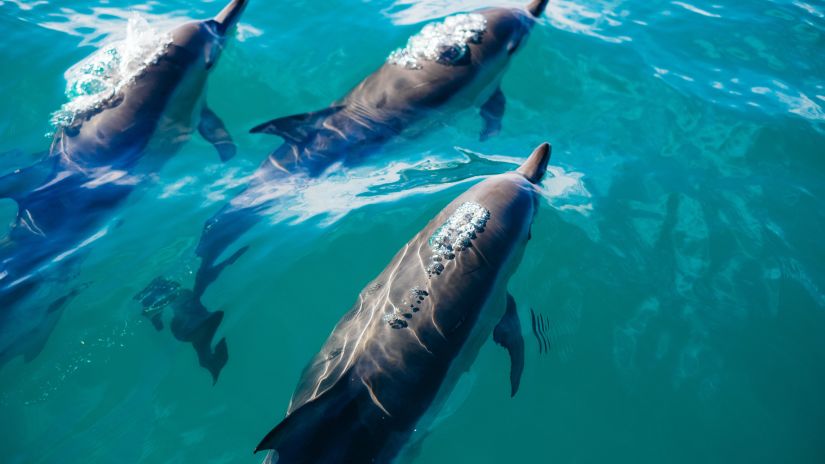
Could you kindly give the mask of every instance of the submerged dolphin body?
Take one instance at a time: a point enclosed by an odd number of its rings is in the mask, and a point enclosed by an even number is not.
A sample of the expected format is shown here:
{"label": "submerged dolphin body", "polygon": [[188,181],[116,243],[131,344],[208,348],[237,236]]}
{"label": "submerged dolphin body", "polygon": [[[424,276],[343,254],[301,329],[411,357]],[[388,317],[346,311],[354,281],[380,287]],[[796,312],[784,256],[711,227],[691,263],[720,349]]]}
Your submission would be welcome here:
{"label": "submerged dolphin body", "polygon": [[48,155],[37,164],[0,177],[0,197],[16,200],[19,212],[7,236],[0,243],[0,364],[20,354],[31,360],[43,346],[50,330],[42,329],[53,326],[59,311],[75,291],[49,305],[40,304],[22,305],[22,301],[42,289],[43,282],[58,275],[55,269],[68,262],[76,261],[82,249],[101,234],[107,220],[146,174],[154,172],[185,142],[197,126],[200,133],[216,147],[223,160],[234,156],[235,148],[221,121],[204,103],[202,98],[208,72],[216,62],[226,41],[228,31],[233,28],[246,4],[246,0],[232,0],[217,16],[209,20],[188,22],[170,31],[170,40],[151,63],[100,105],[76,115],[72,122],[58,129]]}
{"label": "submerged dolphin body", "polygon": [[491,336],[509,351],[512,364],[510,375],[512,396],[517,391],[524,362],[524,343],[514,301],[507,291],[507,282],[522,258],[538,203],[536,184],[543,178],[550,155],[549,144],[539,146],[518,170],[488,178],[451,202],[396,254],[385,270],[362,291],[352,309],[340,320],[322,348],[305,369],[288,408],[287,417],[264,438],[256,450],[273,450],[266,461],[281,464],[318,463],[386,463],[397,459],[415,430],[426,431],[460,377],[469,369],[484,342]]}
{"label": "submerged dolphin body", "polygon": [[[490,8],[447,18],[444,22],[431,24],[410,39],[406,47],[393,53],[386,62],[339,101],[320,111],[275,119],[252,129],[252,133],[266,133],[281,136],[285,142],[260,165],[246,189],[205,223],[196,252],[201,261],[187,307],[202,307],[200,299],[208,287],[228,265],[233,264],[246,250],[246,246],[220,261],[231,244],[260,221],[263,211],[276,207],[285,179],[291,176],[315,177],[336,162],[351,163],[410,127],[452,107],[466,107],[482,101],[481,114],[485,122],[481,138],[495,134],[500,128],[505,102],[499,83],[511,56],[518,49],[545,8],[548,0],[534,0],[525,8]],[[171,283],[164,280],[153,283],[155,287],[166,287]]]}

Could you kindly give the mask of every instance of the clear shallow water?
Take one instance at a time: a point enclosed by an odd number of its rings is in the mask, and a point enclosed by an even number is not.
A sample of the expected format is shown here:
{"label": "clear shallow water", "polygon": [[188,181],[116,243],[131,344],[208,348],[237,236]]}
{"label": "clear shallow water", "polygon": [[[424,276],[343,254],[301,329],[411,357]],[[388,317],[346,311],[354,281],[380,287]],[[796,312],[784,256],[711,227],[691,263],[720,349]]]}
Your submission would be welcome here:
{"label": "clear shallow water", "polygon": [[[479,118],[470,110],[416,138],[393,142],[353,171],[337,172],[297,192],[292,206],[239,241],[252,247],[205,295],[208,308],[227,311],[219,336],[226,336],[231,358],[214,388],[189,347],[153,329],[132,297],[160,273],[190,284],[201,226],[239,187],[279,138],[246,134],[248,128],[272,117],[319,109],[346,92],[430,19],[487,5],[478,1],[405,1],[251,3],[235,40],[210,78],[208,101],[234,134],[240,154],[226,166],[219,163],[213,149],[196,136],[116,217],[72,279],[89,285],[66,309],[41,355],[28,364],[18,358],[0,370],[0,415],[8,425],[0,438],[2,462],[261,462],[250,451],[283,414],[301,369],[363,286],[380,271],[395,252],[447,202],[482,176],[506,170],[544,139],[554,143],[553,172],[526,257],[510,284],[526,327],[529,306],[549,317],[552,350],[541,357],[530,334],[523,387],[515,399],[508,398],[506,353],[489,343],[482,351],[463,402],[425,441],[419,462],[821,462],[825,456],[825,369],[824,170],[825,3],[819,2],[553,2],[546,17],[514,60],[502,87],[509,101],[502,134],[484,143],[478,142]],[[85,2],[2,1],[0,21],[4,35],[0,73],[0,173],[30,164],[49,145],[50,117],[66,101],[64,72],[126,31],[126,21],[136,9],[156,28],[214,14],[221,2],[167,2],[137,6],[119,0],[93,6]],[[15,205],[0,200],[0,221],[11,221]]]}

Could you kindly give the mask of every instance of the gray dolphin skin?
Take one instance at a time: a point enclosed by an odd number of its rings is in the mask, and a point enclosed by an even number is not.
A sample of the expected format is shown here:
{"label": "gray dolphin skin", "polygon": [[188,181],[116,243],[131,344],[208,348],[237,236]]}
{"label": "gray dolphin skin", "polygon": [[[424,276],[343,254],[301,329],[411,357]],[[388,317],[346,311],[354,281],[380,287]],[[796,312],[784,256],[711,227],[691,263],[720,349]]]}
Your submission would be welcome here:
{"label": "gray dolphin skin", "polygon": [[[310,113],[279,118],[254,127],[251,132],[274,134],[285,140],[256,170],[246,188],[205,223],[196,252],[201,259],[189,306],[201,306],[200,299],[208,287],[227,266],[235,262],[248,248],[242,248],[221,261],[227,249],[241,236],[257,224],[266,211],[278,206],[278,185],[291,176],[317,177],[335,163],[352,164],[380,146],[410,128],[455,110],[481,103],[481,115],[484,121],[482,139],[499,132],[506,102],[499,85],[511,57],[524,41],[546,6],[548,0],[534,0],[524,8],[489,8],[450,17],[439,23],[430,24],[410,39],[407,46],[392,53],[386,62],[341,99],[325,109]],[[169,287],[172,283],[162,279],[152,284],[156,288]]]}
{"label": "gray dolphin skin", "polygon": [[499,132],[506,101],[500,87],[501,79],[511,57],[520,46],[545,8],[548,0],[535,0],[524,8],[488,8],[447,18],[441,23],[430,24],[410,40],[404,48],[393,52],[384,64],[361,82],[345,96],[325,109],[311,113],[278,118],[255,127],[250,132],[274,134],[283,137],[286,143],[269,156],[262,169],[316,175],[335,161],[355,161],[366,150],[385,142],[426,117],[439,112],[481,103],[481,114],[485,122],[482,139]]}
{"label": "gray dolphin skin", "polygon": [[[77,293],[77,288],[50,304],[21,304],[35,293],[43,293],[43,282],[59,277],[68,264],[77,262],[84,248],[99,235],[117,207],[127,198],[146,175],[157,171],[197,128],[204,138],[213,143],[222,159],[230,159],[235,153],[235,146],[219,118],[205,105],[203,95],[208,72],[214,65],[247,2],[243,0],[232,0],[218,15],[207,20],[188,22],[170,31],[171,40],[145,68],[100,105],[76,115],[72,122],[57,130],[48,155],[37,164],[0,177],[0,198],[14,199],[19,207],[17,217],[7,236],[0,241],[0,365],[21,353],[29,360],[41,350],[65,303]],[[178,324],[178,338],[202,341],[207,336],[189,316],[186,324]],[[208,341],[200,362],[215,366],[226,362],[211,352]],[[206,321],[210,315],[200,313],[201,322]]]}
{"label": "gray dolphin skin", "polygon": [[509,351],[511,395],[516,393],[524,363],[524,343],[514,301],[507,291],[508,280],[521,260],[538,206],[537,184],[543,178],[550,156],[549,144],[540,145],[517,170],[486,179],[452,201],[397,253],[385,270],[361,292],[355,305],[339,322],[319,352],[306,367],[289,406],[286,418],[263,439],[255,451],[271,450],[265,462],[284,464],[323,463],[384,463],[408,458],[416,443],[428,429],[459,378],[470,368],[483,344],[490,336]]}

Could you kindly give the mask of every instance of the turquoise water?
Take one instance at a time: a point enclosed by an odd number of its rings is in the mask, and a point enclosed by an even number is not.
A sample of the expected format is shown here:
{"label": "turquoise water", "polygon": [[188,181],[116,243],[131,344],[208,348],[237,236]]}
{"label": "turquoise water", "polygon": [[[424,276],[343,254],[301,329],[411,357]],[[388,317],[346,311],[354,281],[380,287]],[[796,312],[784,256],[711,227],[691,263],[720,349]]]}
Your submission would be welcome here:
{"label": "turquoise water", "polygon": [[[702,2],[552,1],[545,18],[516,56],[502,84],[509,101],[501,135],[479,143],[480,120],[474,110],[465,111],[419,135],[395,141],[357,167],[333,173],[297,192],[289,210],[275,215],[237,242],[252,248],[212,286],[203,299],[208,308],[227,312],[218,337],[226,337],[231,358],[215,387],[190,347],[153,328],[132,297],[160,274],[191,284],[201,226],[235,192],[279,139],[246,133],[249,128],[273,117],[320,109],[349,90],[428,20],[490,4],[478,1],[414,0],[253,2],[244,14],[237,36],[211,75],[207,96],[238,142],[238,157],[226,164],[196,135],[158,175],[155,181],[128,200],[70,280],[89,284],[66,308],[40,356],[27,363],[18,357],[0,370],[0,461],[11,463],[72,462],[261,462],[251,450],[283,414],[302,368],[365,284],[382,270],[394,253],[446,203],[485,175],[508,170],[542,140],[553,142],[552,177],[544,181],[544,198],[524,260],[510,284],[527,332],[529,307],[550,319],[551,351],[541,356],[531,334],[521,391],[509,399],[507,353],[490,343],[484,347],[452,414],[425,440],[418,462],[757,462],[820,463],[825,461],[825,244],[825,3],[821,1]],[[184,19],[212,16],[222,2],[105,2],[0,0],[0,102],[0,174],[31,164],[49,144],[50,118],[65,103],[66,71],[99,48],[124,37],[132,10],[161,30]],[[11,222],[16,206],[2,199],[0,221]]]}

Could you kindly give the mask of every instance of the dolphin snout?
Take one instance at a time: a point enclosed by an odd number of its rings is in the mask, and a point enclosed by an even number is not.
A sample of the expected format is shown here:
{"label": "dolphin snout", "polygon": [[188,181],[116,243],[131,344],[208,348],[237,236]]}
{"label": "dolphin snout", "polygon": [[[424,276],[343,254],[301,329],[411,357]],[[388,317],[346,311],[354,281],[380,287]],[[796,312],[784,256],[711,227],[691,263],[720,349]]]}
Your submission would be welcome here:
{"label": "dolphin snout", "polygon": [[241,14],[248,2],[248,0],[232,0],[223,10],[214,17],[214,20],[217,24],[217,32],[222,35],[226,34],[227,31],[237,24]]}
{"label": "dolphin snout", "polygon": [[533,0],[528,4],[526,8],[532,15],[532,16],[537,17],[541,15],[544,11],[547,5],[548,0]]}

